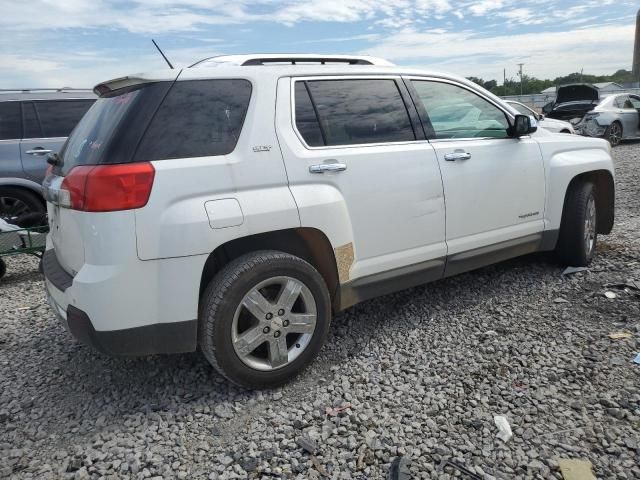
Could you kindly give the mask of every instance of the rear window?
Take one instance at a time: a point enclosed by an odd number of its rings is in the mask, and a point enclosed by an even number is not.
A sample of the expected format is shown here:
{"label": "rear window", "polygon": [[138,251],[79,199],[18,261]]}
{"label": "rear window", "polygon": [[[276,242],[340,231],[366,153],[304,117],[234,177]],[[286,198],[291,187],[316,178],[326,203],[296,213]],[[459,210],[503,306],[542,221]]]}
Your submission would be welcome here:
{"label": "rear window", "polygon": [[20,113],[20,105],[18,101],[0,102],[0,140],[15,139],[20,139],[22,135],[22,129]]}
{"label": "rear window", "polygon": [[251,83],[245,80],[233,80],[221,79],[172,82],[158,82],[139,85],[129,89],[116,91],[101,97],[87,113],[69,138],[61,153],[63,166],[55,171],[64,175],[77,165],[125,163],[136,161],[147,161],[227,154],[234,150],[241,131],[251,95]]}
{"label": "rear window", "polygon": [[91,106],[95,100],[88,99],[86,100],[70,100],[38,101],[34,102],[37,114],[39,119],[43,137],[47,138],[62,137],[67,137],[76,125]]}

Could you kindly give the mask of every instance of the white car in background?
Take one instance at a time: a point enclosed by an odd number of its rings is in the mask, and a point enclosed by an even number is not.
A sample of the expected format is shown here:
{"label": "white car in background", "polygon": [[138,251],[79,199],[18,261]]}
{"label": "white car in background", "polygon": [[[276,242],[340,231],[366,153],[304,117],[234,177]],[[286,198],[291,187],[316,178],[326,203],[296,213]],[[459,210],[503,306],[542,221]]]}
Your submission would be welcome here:
{"label": "white car in background", "polygon": [[553,119],[545,117],[544,115],[536,112],[532,109],[524,104],[515,101],[507,100],[506,103],[515,109],[519,113],[525,115],[534,116],[538,123],[538,126],[554,133],[563,133],[576,134],[575,130],[571,123],[560,120]]}

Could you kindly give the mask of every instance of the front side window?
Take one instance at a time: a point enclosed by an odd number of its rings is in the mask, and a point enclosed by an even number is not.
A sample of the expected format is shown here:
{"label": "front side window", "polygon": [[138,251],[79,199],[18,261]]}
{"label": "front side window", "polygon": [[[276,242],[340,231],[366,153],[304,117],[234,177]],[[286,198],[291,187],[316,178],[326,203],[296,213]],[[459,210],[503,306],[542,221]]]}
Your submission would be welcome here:
{"label": "front side window", "polygon": [[[296,81],[296,122],[298,129],[307,143],[312,146],[322,140],[326,146],[338,146],[413,141],[415,136],[408,112],[395,80],[391,79],[343,79],[338,80],[312,80],[304,82]],[[314,118],[316,111],[319,122],[320,138],[314,124]],[[304,113],[302,120],[298,119],[299,103],[301,104],[300,113]],[[309,100],[305,98],[304,86],[308,92]],[[304,107],[305,103],[312,103]]]}
{"label": "front side window", "polygon": [[507,138],[509,134],[509,123],[504,112],[499,108],[478,95],[460,86],[434,81],[413,80],[412,83],[426,111],[426,118],[422,119],[426,125],[431,125],[436,139],[473,138]]}
{"label": "front side window", "polygon": [[69,100],[39,101],[33,102],[35,106],[42,130],[42,136],[46,138],[67,137],[83,116],[89,109],[95,100],[88,99],[86,100]]}
{"label": "front side window", "polygon": [[251,96],[252,87],[250,81],[239,79],[217,79],[215,80],[198,80],[178,81],[172,86],[153,119],[141,142],[135,157],[135,161],[141,161],[224,155],[231,153],[235,147],[240,135]]}
{"label": "front side window", "polygon": [[0,102],[0,140],[19,139],[22,137],[22,129],[21,116],[20,103],[16,101]]}

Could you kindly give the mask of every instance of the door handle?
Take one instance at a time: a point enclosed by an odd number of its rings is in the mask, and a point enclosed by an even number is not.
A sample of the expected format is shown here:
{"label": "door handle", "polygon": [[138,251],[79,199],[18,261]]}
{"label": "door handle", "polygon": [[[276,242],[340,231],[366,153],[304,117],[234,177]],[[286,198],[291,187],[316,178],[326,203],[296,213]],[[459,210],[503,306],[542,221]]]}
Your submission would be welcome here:
{"label": "door handle", "polygon": [[455,152],[453,153],[445,154],[444,159],[446,160],[444,161],[449,161],[454,162],[460,160],[467,160],[471,159],[472,155],[470,153],[466,152]]}
{"label": "door handle", "polygon": [[52,150],[40,148],[34,148],[36,149],[28,150],[25,152],[26,154],[35,155],[43,155],[48,154],[52,152]]}
{"label": "door handle", "polygon": [[343,171],[347,169],[347,165],[342,163],[321,163],[323,164],[311,165],[309,168],[310,173],[319,173],[334,172],[338,172]]}

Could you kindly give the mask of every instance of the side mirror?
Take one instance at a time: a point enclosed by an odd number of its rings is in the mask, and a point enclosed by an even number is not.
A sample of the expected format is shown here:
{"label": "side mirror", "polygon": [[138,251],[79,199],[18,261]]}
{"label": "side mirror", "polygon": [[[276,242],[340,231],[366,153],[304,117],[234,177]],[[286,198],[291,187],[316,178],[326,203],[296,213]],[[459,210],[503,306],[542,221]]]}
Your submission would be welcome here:
{"label": "side mirror", "polygon": [[514,124],[513,129],[513,136],[517,138],[531,134],[537,131],[537,122],[533,116],[521,115],[516,115]]}

